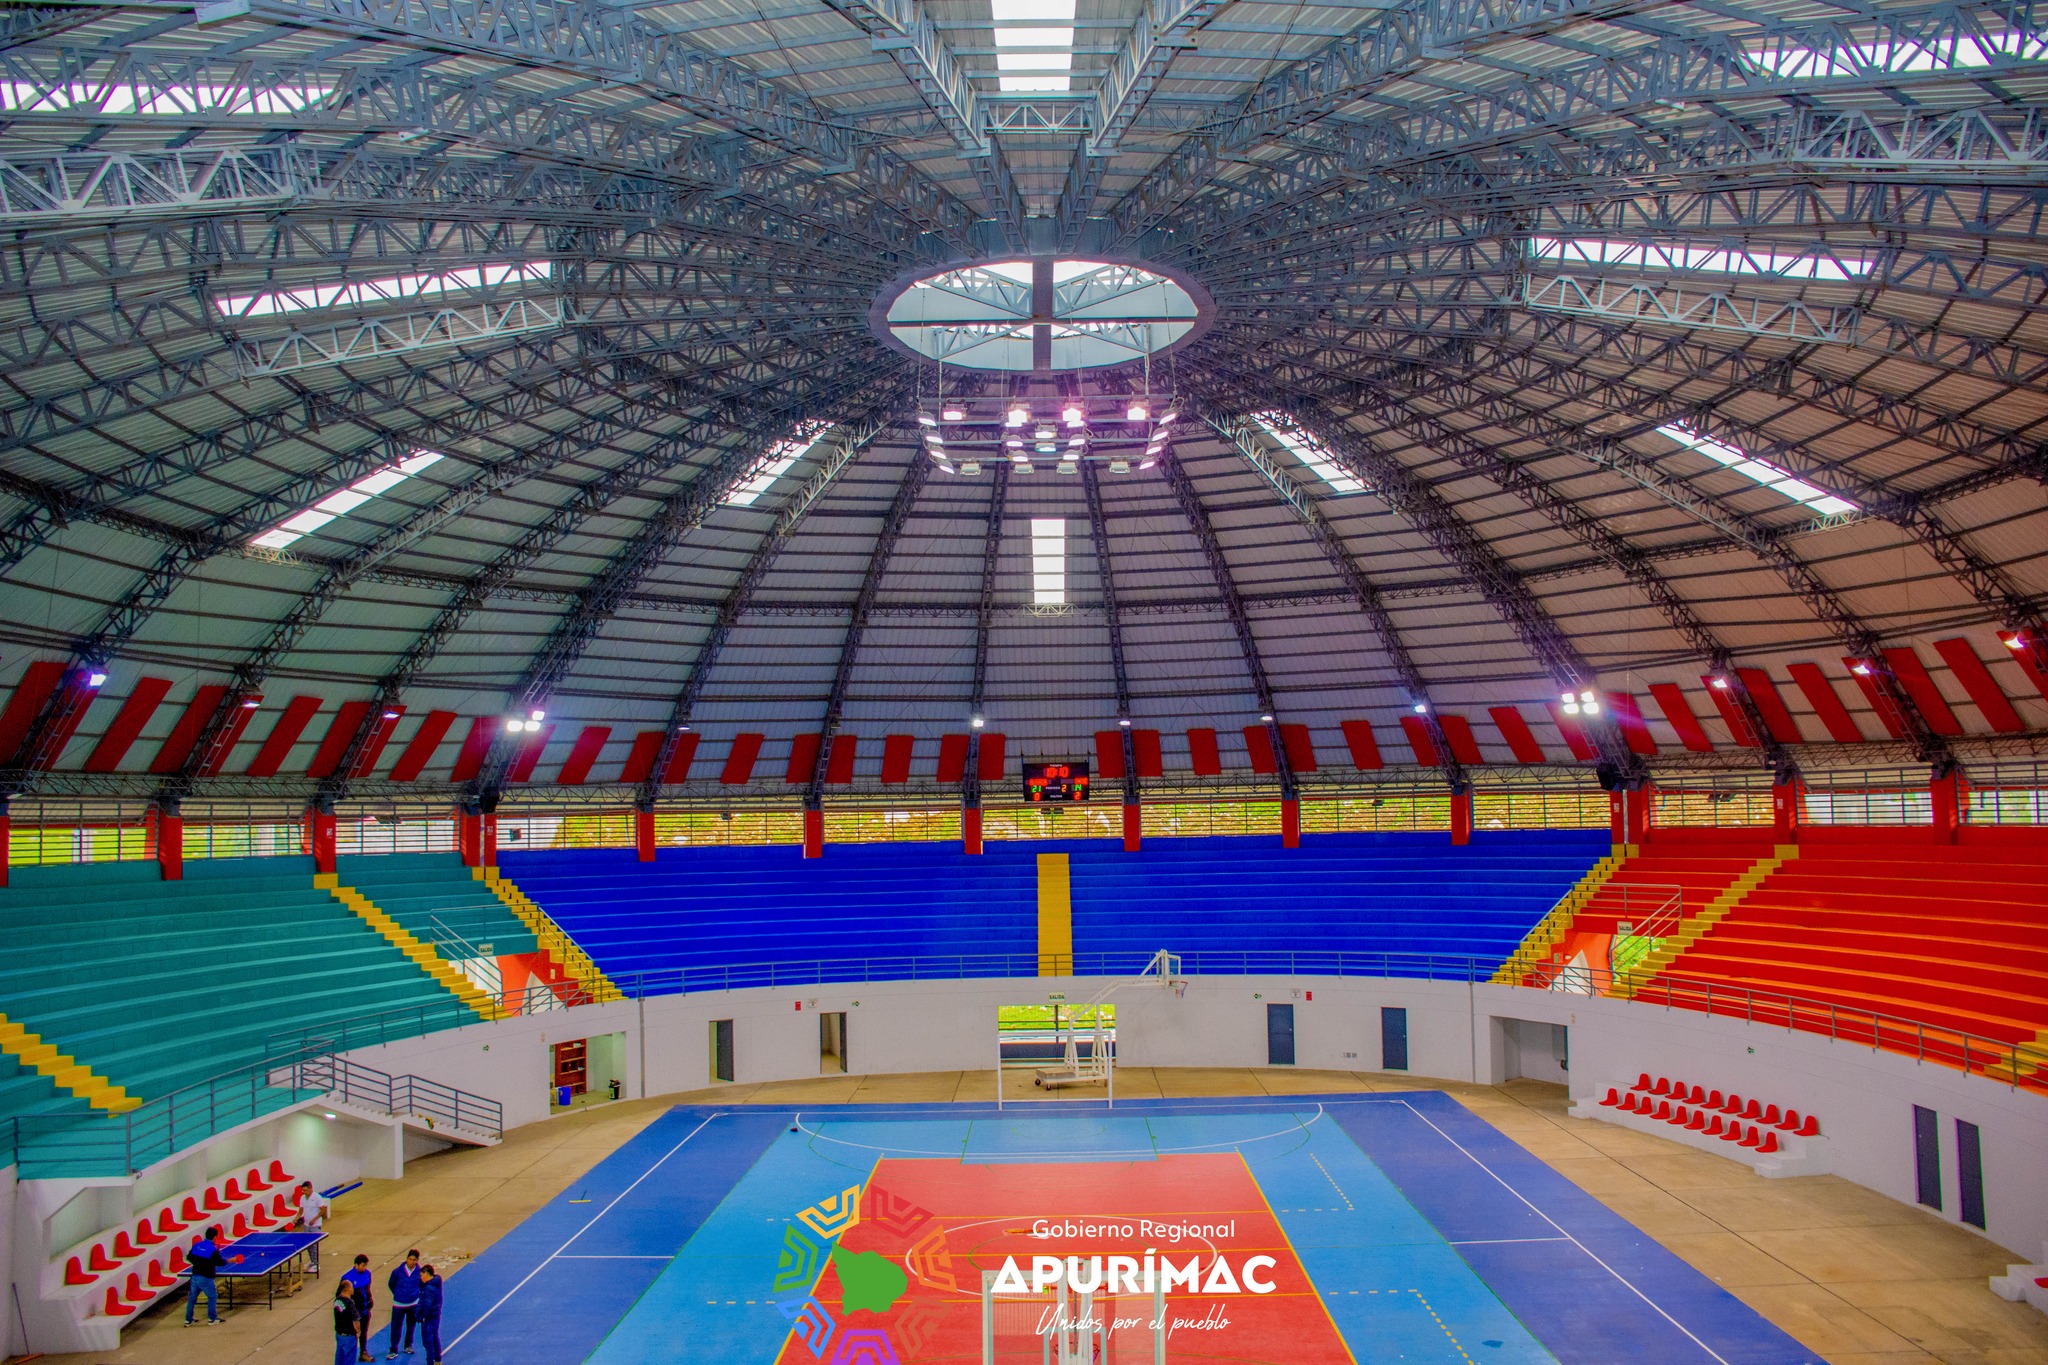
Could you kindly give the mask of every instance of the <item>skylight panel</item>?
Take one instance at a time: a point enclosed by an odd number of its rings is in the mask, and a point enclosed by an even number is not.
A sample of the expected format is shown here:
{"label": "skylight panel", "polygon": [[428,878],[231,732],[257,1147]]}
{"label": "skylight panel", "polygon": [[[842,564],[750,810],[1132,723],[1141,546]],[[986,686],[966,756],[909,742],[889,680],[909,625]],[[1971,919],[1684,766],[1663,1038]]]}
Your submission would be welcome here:
{"label": "skylight panel", "polygon": [[1072,26],[1060,27],[1014,27],[998,26],[993,30],[997,47],[1047,47],[1072,49],[1075,31]]}
{"label": "skylight panel", "polygon": [[[1007,94],[1071,90],[1076,9],[1074,0],[990,0],[995,27],[996,57],[999,90]],[[1035,52],[1005,51],[1014,48],[1041,49]]]}
{"label": "skylight panel", "polygon": [[1857,505],[1818,488],[1765,461],[1755,459],[1734,447],[1699,434],[1680,424],[1668,424],[1657,428],[1659,433],[1737,473],[1825,516],[1831,516],[1859,510]]}
{"label": "skylight panel", "polygon": [[1535,237],[1530,240],[1532,257],[1572,265],[1607,265],[1653,270],[1761,276],[1826,281],[1862,278],[1870,272],[1873,263],[1861,257],[1839,255],[1824,247],[1793,251],[1764,248],[1730,248],[1716,245],[1574,237]]}
{"label": "skylight panel", "polygon": [[380,496],[444,458],[439,452],[417,449],[410,457],[393,465],[387,466],[324,498],[264,534],[254,538],[250,544],[258,547],[280,550]]}
{"label": "skylight panel", "polygon": [[1034,605],[1062,605],[1066,603],[1066,518],[1032,518],[1031,523],[1031,541]]}
{"label": "skylight panel", "polygon": [[1748,57],[1763,71],[1786,79],[1808,79],[1852,76],[1861,72],[1918,73],[1973,69],[2019,61],[2048,61],[2048,34],[2011,30],[1981,35],[1962,32],[1942,36],[1930,43],[1889,42],[1856,44],[1824,49],[1796,46],[1767,47],[1751,52]]}
{"label": "skylight panel", "polygon": [[494,263],[448,271],[324,285],[310,285],[270,292],[216,298],[216,308],[227,317],[255,317],[335,307],[354,307],[383,302],[432,297],[450,293],[512,284],[547,283],[552,277],[551,262],[544,260],[520,263]]}
{"label": "skylight panel", "polygon": [[87,112],[116,116],[131,115],[172,117],[203,113],[218,115],[271,115],[300,112],[316,108],[333,94],[333,85],[319,82],[257,86],[194,82],[151,87],[77,80],[55,84],[14,80],[0,82],[0,110],[27,113]]}
{"label": "skylight panel", "polygon": [[793,436],[776,442],[752,465],[743,479],[723,501],[726,506],[749,507],[795,464],[833,424],[823,420],[810,420],[799,424]]}
{"label": "skylight panel", "polygon": [[1322,445],[1282,415],[1275,412],[1251,413],[1251,420],[1294,456],[1336,494],[1345,495],[1366,492],[1366,486],[1337,463]]}
{"label": "skylight panel", "polygon": [[998,71],[1071,71],[1073,55],[1070,51],[1061,53],[1043,52],[1022,53],[1012,52],[999,52],[996,56]]}
{"label": "skylight panel", "polygon": [[1071,77],[1067,75],[1024,75],[1004,74],[999,77],[999,89],[1004,92],[1026,92],[1067,91],[1071,89]]}

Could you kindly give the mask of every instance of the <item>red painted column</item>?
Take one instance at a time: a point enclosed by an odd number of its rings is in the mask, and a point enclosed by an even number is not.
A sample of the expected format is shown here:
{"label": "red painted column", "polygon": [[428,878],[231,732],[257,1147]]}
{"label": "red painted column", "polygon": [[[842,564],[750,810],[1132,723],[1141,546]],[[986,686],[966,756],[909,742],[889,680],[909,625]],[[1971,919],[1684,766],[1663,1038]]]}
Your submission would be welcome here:
{"label": "red painted column", "polygon": [[9,868],[11,853],[11,816],[0,805],[0,889],[9,885]]}
{"label": "red painted column", "polygon": [[1798,843],[1799,819],[1801,804],[1801,783],[1795,778],[1788,781],[1774,781],[1773,791],[1774,840],[1778,845]]}
{"label": "red painted column", "polygon": [[970,855],[979,855],[983,853],[982,810],[977,806],[969,806],[962,809],[963,852]]}
{"label": "red painted column", "polygon": [[656,842],[654,812],[650,810],[635,810],[635,843],[639,862],[651,862],[655,860]]}
{"label": "red painted column", "polygon": [[317,874],[333,874],[336,870],[336,818],[333,813],[315,810],[311,814],[311,848]]}
{"label": "red painted column", "polygon": [[1282,832],[1283,848],[1298,848],[1300,841],[1300,815],[1299,800],[1295,798],[1285,798],[1282,802]]}
{"label": "red painted column", "polygon": [[457,830],[458,851],[464,866],[474,868],[482,866],[481,851],[481,816],[458,808],[455,815]]}
{"label": "red painted column", "polygon": [[479,836],[480,865],[487,868],[495,868],[498,864],[497,829],[495,813],[483,813],[478,818],[480,827]]}
{"label": "red painted column", "polygon": [[162,879],[167,881],[182,880],[183,862],[183,822],[181,816],[159,812],[156,823],[157,827],[156,851]]}
{"label": "red painted column", "polygon": [[1471,791],[1467,788],[1453,791],[1451,795],[1451,841],[1454,846],[1469,845],[1473,824],[1473,803]]}
{"label": "red painted column", "polygon": [[1640,789],[1626,793],[1626,823],[1627,843],[1639,846],[1646,842],[1651,827],[1654,796],[1653,788],[1646,782]]}
{"label": "red painted column", "polygon": [[1938,845],[1952,845],[1958,843],[1961,820],[1962,781],[1958,773],[1933,776],[1930,783],[1934,842]]}
{"label": "red painted column", "polygon": [[1142,836],[1142,808],[1140,803],[1125,803],[1122,808],[1122,821],[1123,846],[1126,852],[1140,851]]}
{"label": "red painted column", "polygon": [[823,813],[821,809],[804,809],[803,814],[803,837],[802,856],[807,859],[818,858],[822,856],[824,841]]}

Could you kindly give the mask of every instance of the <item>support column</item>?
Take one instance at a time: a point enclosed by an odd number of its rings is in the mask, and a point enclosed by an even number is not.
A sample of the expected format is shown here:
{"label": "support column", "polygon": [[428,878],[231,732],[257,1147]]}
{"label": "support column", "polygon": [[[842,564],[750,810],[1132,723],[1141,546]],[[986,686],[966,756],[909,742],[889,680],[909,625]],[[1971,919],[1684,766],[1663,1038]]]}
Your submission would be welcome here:
{"label": "support column", "polygon": [[336,873],[336,817],[332,810],[323,810],[316,807],[310,814],[310,838],[311,850],[317,873],[325,875]]}
{"label": "support column", "polygon": [[162,881],[182,881],[183,865],[183,822],[176,803],[167,806],[161,805],[157,808],[157,828],[156,853]]}
{"label": "support column", "polygon": [[1626,794],[1628,798],[1626,827],[1627,841],[1630,845],[1640,846],[1646,842],[1652,823],[1653,815],[1654,789],[1646,780],[1641,787]]}
{"label": "support column", "polygon": [[483,866],[481,855],[481,816],[477,812],[459,807],[455,813],[458,851],[464,866],[474,868]]}
{"label": "support column", "polygon": [[650,809],[635,809],[635,844],[639,862],[651,862],[655,860],[656,842],[654,812]]}
{"label": "support column", "polygon": [[1290,797],[1282,799],[1281,807],[1283,848],[1298,848],[1300,841],[1300,810],[1298,798]]}
{"label": "support column", "polygon": [[1773,784],[1774,843],[1781,845],[1797,844],[1799,831],[1802,787],[1799,777],[1795,774],[1778,777]]}
{"label": "support column", "polygon": [[982,812],[980,806],[965,806],[962,810],[963,852],[972,855],[979,855],[983,853]]}
{"label": "support column", "polygon": [[4,796],[0,796],[0,889],[9,885],[9,867],[11,856],[11,817],[8,801]]}
{"label": "support column", "polygon": [[1472,795],[1469,786],[1452,790],[1451,796],[1451,841],[1454,846],[1463,846],[1469,844],[1473,825],[1473,804]]}
{"label": "support column", "polygon": [[802,855],[806,860],[822,857],[824,841],[823,809],[806,808],[803,812],[803,834]]}
{"label": "support column", "polygon": [[478,815],[479,827],[479,866],[494,869],[498,866],[497,828],[495,812],[486,812]]}
{"label": "support column", "polygon": [[1126,852],[1140,851],[1142,836],[1142,807],[1140,803],[1130,802],[1122,805],[1122,821],[1123,846]]}
{"label": "support column", "polygon": [[1936,769],[1930,780],[1930,790],[1934,842],[1938,845],[1952,845],[1959,842],[1962,811],[1962,778],[1958,771]]}

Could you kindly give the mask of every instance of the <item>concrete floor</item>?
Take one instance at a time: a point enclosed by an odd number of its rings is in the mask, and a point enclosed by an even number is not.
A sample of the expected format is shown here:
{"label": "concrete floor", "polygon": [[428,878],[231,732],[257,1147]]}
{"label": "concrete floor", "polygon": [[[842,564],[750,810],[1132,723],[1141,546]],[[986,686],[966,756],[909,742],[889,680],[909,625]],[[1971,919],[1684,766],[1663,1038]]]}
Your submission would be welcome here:
{"label": "concrete floor", "polygon": [[[1522,1080],[1495,1087],[1354,1073],[1295,1070],[1129,1068],[1116,1074],[1119,1098],[1192,1097],[1438,1088],[1444,1090],[1835,1365],[2048,1365],[2048,1314],[1997,1299],[1985,1285],[2012,1257],[1981,1237],[1831,1176],[1766,1181],[1734,1161],[1597,1121],[1570,1119],[1563,1087]],[[218,1328],[182,1327],[182,1301],[158,1305],[127,1330],[119,1352],[45,1357],[55,1365],[214,1365],[331,1358],[331,1325],[325,1310],[336,1267],[361,1252],[371,1256],[380,1286],[386,1270],[412,1246],[448,1274],[564,1190],[675,1102],[823,1104],[989,1101],[994,1077],[984,1072],[833,1077],[711,1090],[583,1108],[516,1130],[498,1148],[447,1152],[413,1162],[402,1182],[373,1181],[336,1202],[323,1281],[273,1310],[243,1307]],[[1006,1076],[1005,1100],[1041,1097],[1024,1071]]]}

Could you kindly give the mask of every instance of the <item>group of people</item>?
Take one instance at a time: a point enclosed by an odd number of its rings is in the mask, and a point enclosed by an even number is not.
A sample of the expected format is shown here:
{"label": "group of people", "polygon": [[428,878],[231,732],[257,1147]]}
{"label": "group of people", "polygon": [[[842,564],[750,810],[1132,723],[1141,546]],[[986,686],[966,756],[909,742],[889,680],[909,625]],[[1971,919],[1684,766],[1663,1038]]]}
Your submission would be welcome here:
{"label": "group of people", "polygon": [[[388,1328],[387,1361],[414,1353],[415,1331],[425,1352],[425,1365],[438,1365],[442,1358],[440,1331],[444,1281],[431,1264],[422,1264],[419,1250],[414,1249],[387,1275],[387,1286],[392,1298]],[[369,1342],[374,1302],[369,1257],[357,1254],[351,1270],[341,1275],[332,1307],[336,1344],[336,1365],[356,1365],[376,1359]]]}
{"label": "group of people", "polygon": [[[424,1365],[441,1365],[440,1329],[444,1281],[431,1264],[423,1264],[419,1250],[413,1248],[386,1277],[391,1299],[386,1360],[413,1355],[416,1336],[425,1353]],[[369,1256],[357,1254],[350,1269],[339,1278],[332,1307],[336,1344],[335,1365],[361,1365],[376,1359],[369,1343],[374,1302]],[[193,1326],[197,1303],[205,1297],[208,1325],[219,1325],[217,1277],[223,1266],[241,1262],[244,1257],[230,1253],[221,1225],[212,1225],[185,1256],[190,1272],[184,1325]],[[320,1233],[331,1209],[326,1198],[315,1192],[310,1182],[302,1182],[296,1193],[294,1230]],[[308,1247],[308,1269],[316,1278],[319,1271],[319,1242]]]}

